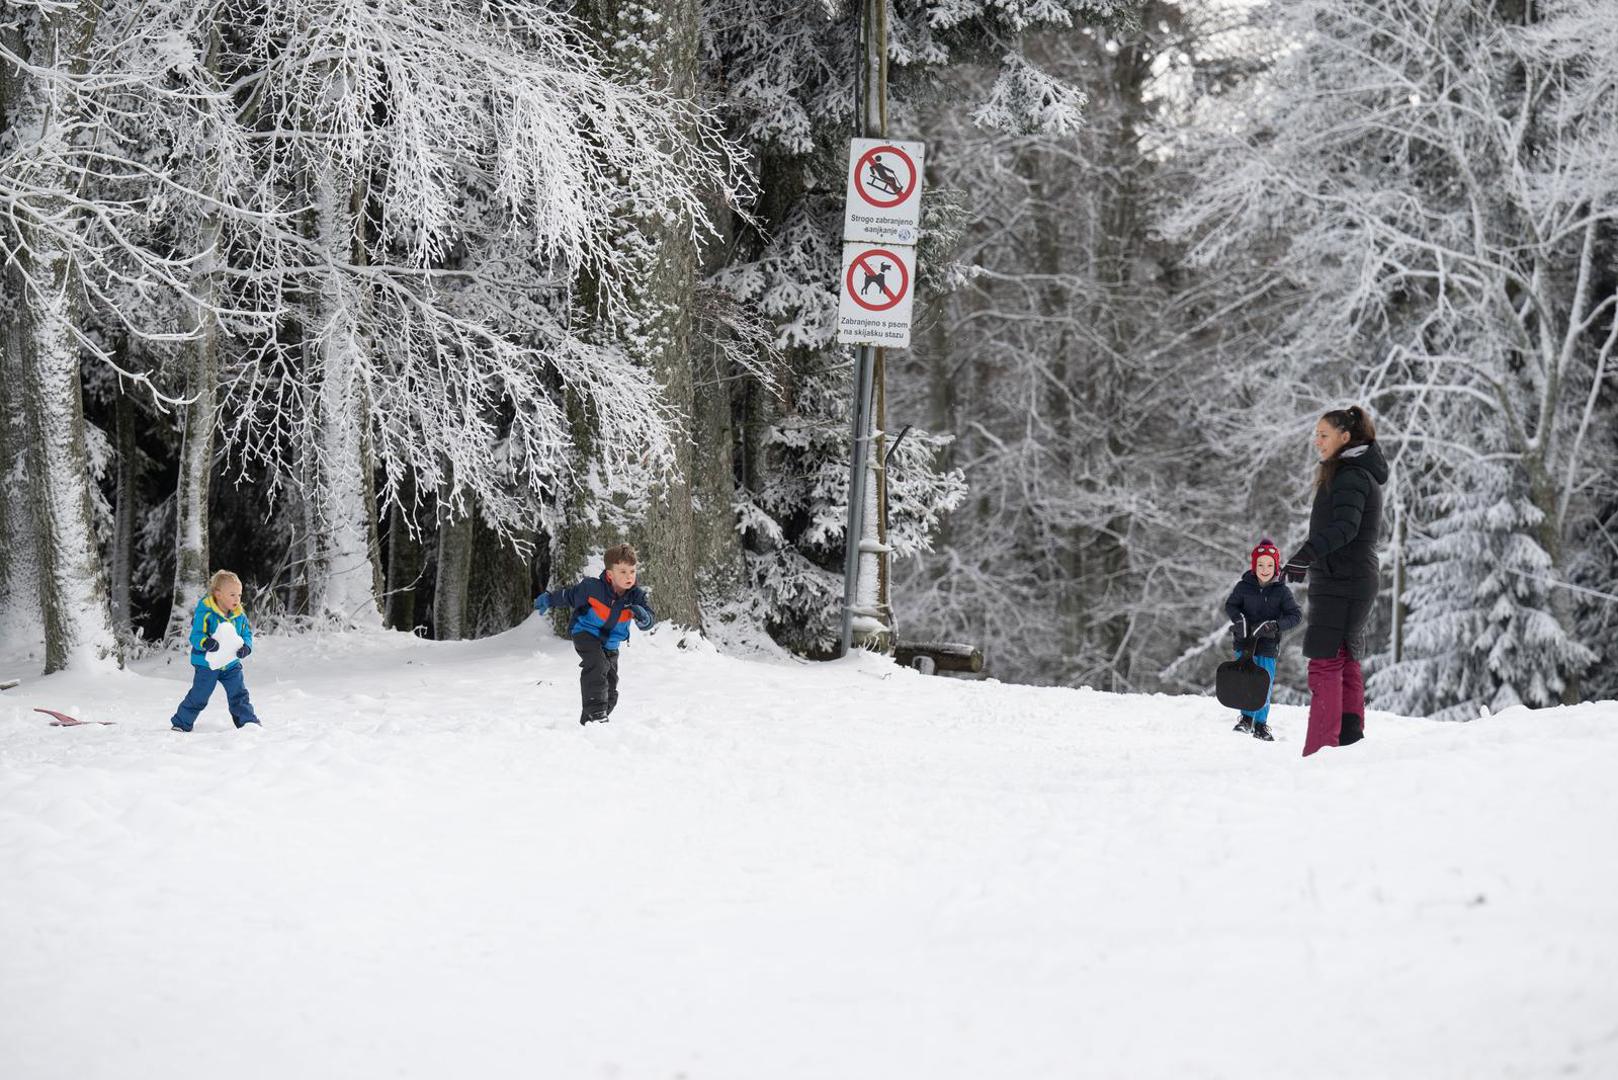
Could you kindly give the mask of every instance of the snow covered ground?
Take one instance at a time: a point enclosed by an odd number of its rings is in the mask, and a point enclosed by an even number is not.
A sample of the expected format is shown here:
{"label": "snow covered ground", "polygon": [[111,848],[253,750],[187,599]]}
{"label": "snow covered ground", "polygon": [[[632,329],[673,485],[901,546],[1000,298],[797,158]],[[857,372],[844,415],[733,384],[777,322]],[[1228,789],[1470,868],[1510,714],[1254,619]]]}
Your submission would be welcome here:
{"label": "snow covered ground", "polygon": [[[167,731],[190,671],[159,657],[117,676],[33,678],[0,697],[0,1078],[542,1077],[573,1078],[1515,1077],[1618,1076],[1618,702],[1443,725],[1372,714],[1366,743],[1301,760],[1302,711],[1277,709],[1274,746],[1230,733],[1231,716],[1209,699],[1123,696],[922,678],[869,656],[827,666],[726,658],[660,631],[623,654],[623,703],[612,725],[580,729],[574,653],[534,623],[492,640],[436,644],[392,634],[260,639],[247,676],[265,730],[234,731],[220,691],[190,737]],[[33,705],[118,721],[111,727],[50,728]]]}

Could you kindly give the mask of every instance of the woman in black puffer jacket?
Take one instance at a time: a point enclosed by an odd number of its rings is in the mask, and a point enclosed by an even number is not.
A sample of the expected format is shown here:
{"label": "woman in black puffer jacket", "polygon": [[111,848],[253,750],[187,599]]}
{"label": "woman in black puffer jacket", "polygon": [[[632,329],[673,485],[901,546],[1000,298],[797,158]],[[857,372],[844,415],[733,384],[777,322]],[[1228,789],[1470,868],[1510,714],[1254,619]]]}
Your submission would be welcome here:
{"label": "woman in black puffer jacket", "polygon": [[1390,471],[1377,443],[1374,424],[1362,408],[1352,407],[1325,413],[1317,423],[1313,442],[1321,457],[1307,541],[1283,568],[1284,577],[1295,582],[1308,577],[1307,620],[1302,651],[1309,658],[1310,716],[1303,752],[1306,757],[1324,746],[1349,745],[1364,735],[1364,684],[1360,661],[1365,649],[1365,627],[1379,591],[1380,569],[1376,551],[1382,516],[1382,490]]}

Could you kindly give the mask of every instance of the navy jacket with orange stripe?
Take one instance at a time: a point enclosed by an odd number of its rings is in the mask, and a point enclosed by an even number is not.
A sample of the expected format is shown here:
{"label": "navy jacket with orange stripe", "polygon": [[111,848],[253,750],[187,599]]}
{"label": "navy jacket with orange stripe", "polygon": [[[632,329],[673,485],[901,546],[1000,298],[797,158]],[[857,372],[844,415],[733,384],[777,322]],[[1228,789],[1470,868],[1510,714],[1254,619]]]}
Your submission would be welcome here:
{"label": "navy jacket with orange stripe", "polygon": [[621,594],[616,593],[603,572],[602,576],[584,579],[572,587],[557,589],[545,594],[552,609],[566,607],[574,612],[568,630],[570,636],[588,632],[601,638],[606,651],[615,651],[627,640],[633,620],[630,606],[639,606],[649,613],[653,612],[648,596],[640,586],[635,586]]}

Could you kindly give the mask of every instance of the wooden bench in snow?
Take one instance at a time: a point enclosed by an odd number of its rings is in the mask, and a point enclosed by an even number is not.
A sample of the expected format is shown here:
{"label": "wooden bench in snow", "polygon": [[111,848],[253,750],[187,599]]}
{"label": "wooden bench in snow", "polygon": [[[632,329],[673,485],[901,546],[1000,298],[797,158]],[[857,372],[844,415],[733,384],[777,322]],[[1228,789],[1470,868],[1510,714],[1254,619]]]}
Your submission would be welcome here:
{"label": "wooden bench in snow", "polygon": [[925,674],[933,674],[941,671],[977,674],[982,672],[984,664],[981,648],[965,643],[907,643],[896,646],[895,658],[898,663],[914,668]]}

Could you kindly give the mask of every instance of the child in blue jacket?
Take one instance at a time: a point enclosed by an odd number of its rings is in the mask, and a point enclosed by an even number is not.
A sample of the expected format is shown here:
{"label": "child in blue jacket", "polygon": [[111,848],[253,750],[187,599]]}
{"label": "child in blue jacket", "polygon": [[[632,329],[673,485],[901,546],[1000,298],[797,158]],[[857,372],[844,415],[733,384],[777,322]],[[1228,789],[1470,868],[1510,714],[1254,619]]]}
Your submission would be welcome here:
{"label": "child in blue jacket", "polygon": [[[206,706],[217,684],[225,686],[230,715],[238,730],[249,724],[259,724],[244,683],[241,660],[252,652],[252,632],[241,604],[242,586],[239,576],[227,570],[219,570],[210,578],[208,594],[198,601],[194,611],[190,636],[190,661],[194,668],[192,686],[171,720],[172,730],[190,733],[197,717]],[[209,665],[208,658],[221,647],[216,635],[223,624],[229,622],[242,641],[230,663],[217,670]]]}
{"label": "child in blue jacket", "polygon": [[580,659],[582,708],[580,723],[606,722],[618,701],[618,651],[629,636],[631,619],[642,631],[650,630],[656,621],[646,592],[637,585],[637,554],[627,542],[608,548],[604,555],[605,570],[599,577],[586,579],[573,586],[541,594],[534,602],[534,610],[544,613],[555,607],[567,607],[572,613],[568,630]]}
{"label": "child in blue jacket", "polygon": [[[1250,568],[1237,583],[1225,604],[1238,654],[1250,651],[1255,661],[1269,673],[1273,682],[1276,671],[1281,635],[1301,623],[1302,612],[1287,586],[1278,578],[1277,571],[1281,561],[1278,550],[1270,539],[1264,537],[1250,554]],[[1234,729],[1265,741],[1273,741],[1267,722],[1270,703],[1267,696],[1263,707],[1255,712],[1242,712]]]}

